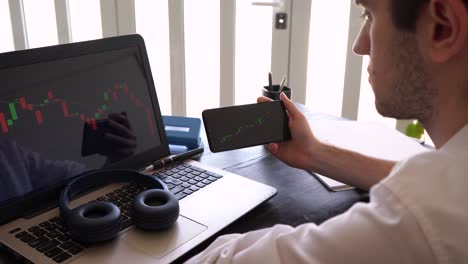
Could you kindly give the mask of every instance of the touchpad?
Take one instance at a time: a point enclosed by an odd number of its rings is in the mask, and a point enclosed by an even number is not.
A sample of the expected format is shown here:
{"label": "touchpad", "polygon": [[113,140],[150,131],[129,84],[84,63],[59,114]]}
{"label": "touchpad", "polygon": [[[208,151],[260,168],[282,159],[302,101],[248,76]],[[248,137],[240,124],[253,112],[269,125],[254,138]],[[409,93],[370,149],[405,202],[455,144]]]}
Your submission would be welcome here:
{"label": "touchpad", "polygon": [[191,220],[181,215],[180,215],[173,227],[167,230],[161,231],[148,231],[135,228],[128,232],[126,232],[123,238],[128,245],[153,257],[157,258],[161,258],[163,257],[178,247],[201,233],[207,229],[207,227],[201,224]]}

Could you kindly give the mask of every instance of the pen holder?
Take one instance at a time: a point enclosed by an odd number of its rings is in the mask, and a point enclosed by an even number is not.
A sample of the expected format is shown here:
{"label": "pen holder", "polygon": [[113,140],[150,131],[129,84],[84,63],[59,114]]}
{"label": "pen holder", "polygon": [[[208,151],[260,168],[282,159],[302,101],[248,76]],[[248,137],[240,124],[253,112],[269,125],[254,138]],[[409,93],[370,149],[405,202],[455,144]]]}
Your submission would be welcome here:
{"label": "pen holder", "polygon": [[[280,90],[280,86],[278,85],[273,85],[271,91],[269,86],[264,86],[263,90],[262,91],[262,95],[266,97],[270,98],[274,100],[279,100],[279,96],[281,92],[278,90]],[[285,86],[282,91],[283,92],[284,92],[286,96],[290,99],[291,99],[291,96],[292,92],[290,88]]]}

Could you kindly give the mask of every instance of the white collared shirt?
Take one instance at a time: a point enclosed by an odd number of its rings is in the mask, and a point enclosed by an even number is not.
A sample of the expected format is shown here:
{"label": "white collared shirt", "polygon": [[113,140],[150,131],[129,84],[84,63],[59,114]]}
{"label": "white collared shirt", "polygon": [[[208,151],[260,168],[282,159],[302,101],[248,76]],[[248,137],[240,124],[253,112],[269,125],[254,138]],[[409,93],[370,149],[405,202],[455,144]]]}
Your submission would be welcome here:
{"label": "white collared shirt", "polygon": [[246,233],[221,236],[216,240],[203,252],[191,259],[186,263],[231,263],[235,264],[254,263],[266,264],[285,263],[324,263],[328,264],[341,263],[381,263],[385,264],[406,263],[468,263],[468,124],[462,129],[439,150],[420,154],[397,164],[388,176],[370,190],[370,203],[357,203],[345,213],[331,219],[318,226],[312,223],[304,224],[295,228],[283,225],[277,225],[271,228]]}

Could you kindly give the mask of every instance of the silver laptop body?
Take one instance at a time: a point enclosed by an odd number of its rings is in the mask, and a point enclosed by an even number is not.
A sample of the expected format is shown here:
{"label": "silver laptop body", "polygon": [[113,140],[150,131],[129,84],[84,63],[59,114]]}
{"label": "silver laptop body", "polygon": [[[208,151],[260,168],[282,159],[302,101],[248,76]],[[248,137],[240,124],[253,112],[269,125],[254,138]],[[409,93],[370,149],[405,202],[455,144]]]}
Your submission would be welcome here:
{"label": "silver laptop body", "polygon": [[[103,164],[105,159],[96,153],[102,150],[84,149],[80,130],[84,122],[93,123],[119,100],[128,100],[128,104],[135,103],[135,107],[126,109],[128,117],[141,112],[143,118],[135,120],[134,128],[139,137],[149,141],[141,141],[134,155],[111,164],[107,168],[130,168],[143,171],[151,162],[169,155],[167,140],[165,136],[161,115],[142,38],[137,35],[126,36],[4,54],[0,54],[0,80],[7,80],[5,86],[10,90],[0,94],[1,99],[8,93],[11,98],[7,109],[0,107],[0,139],[15,141],[17,145],[26,146],[33,152],[40,152],[52,160],[55,152],[69,156],[73,163],[81,163],[98,170],[97,164]],[[33,178],[24,181],[35,182],[40,187],[22,187],[22,181],[13,178],[20,175],[9,175],[0,173],[0,182],[5,182],[4,197],[0,195],[0,242],[7,249],[35,263],[170,263],[213,235],[237,219],[276,194],[276,189],[232,173],[211,167],[193,160],[187,160],[178,166],[145,172],[159,177],[172,169],[196,174],[199,180],[205,183],[188,191],[179,201],[180,215],[175,225],[168,230],[155,232],[143,231],[132,225],[120,231],[118,238],[111,241],[92,245],[83,245],[72,240],[60,220],[58,207],[53,207],[33,213],[25,213],[55,201],[44,200],[49,192],[56,198],[61,186],[77,174],[69,174],[70,178],[48,179],[48,174],[27,174],[22,176]],[[81,88],[95,83],[97,87],[103,87],[107,80],[103,77],[117,79],[120,84],[110,85],[103,90],[104,98],[94,99],[88,94],[86,98],[103,102],[92,117],[77,103],[84,92]],[[130,190],[127,184],[112,184],[90,192],[72,201],[70,207],[74,207],[93,200],[106,199],[124,190]],[[33,103],[35,93],[43,94],[45,98],[41,104]],[[150,87],[134,93],[126,87],[128,81],[130,87]],[[75,86],[73,93],[67,95],[61,87]],[[47,111],[56,111],[53,123]],[[8,170],[16,166],[3,159]],[[134,75],[122,81],[123,76],[133,71]],[[61,78],[55,76],[53,70],[59,71]],[[6,113],[16,107],[17,113]],[[151,133],[152,137],[146,136],[140,133]],[[22,125],[26,132],[20,133]],[[72,137],[78,128],[77,137]],[[75,125],[77,129],[68,131]],[[52,144],[58,145],[47,149]],[[62,139],[64,133],[68,138]],[[100,56],[97,60],[92,56]],[[34,91],[28,89],[35,86]]]}

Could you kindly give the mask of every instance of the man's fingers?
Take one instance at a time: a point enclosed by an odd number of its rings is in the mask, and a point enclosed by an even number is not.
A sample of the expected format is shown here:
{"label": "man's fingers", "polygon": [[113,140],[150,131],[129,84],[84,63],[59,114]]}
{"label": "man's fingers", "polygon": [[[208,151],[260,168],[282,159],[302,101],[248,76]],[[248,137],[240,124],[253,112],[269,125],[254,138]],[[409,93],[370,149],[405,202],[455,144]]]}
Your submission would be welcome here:
{"label": "man's fingers", "polygon": [[119,114],[117,113],[110,113],[108,116],[108,118],[123,125],[129,129],[132,129],[128,119],[127,114],[126,112],[123,112]]}
{"label": "man's fingers", "polygon": [[274,101],[272,99],[264,96],[260,97],[257,98],[257,103],[261,103]]}
{"label": "man's fingers", "polygon": [[268,151],[275,155],[278,153],[279,149],[279,145],[276,143],[269,143],[271,144],[267,144],[266,147]]}
{"label": "man's fingers", "polygon": [[282,92],[280,95],[280,98],[283,103],[284,103],[285,107],[288,112],[290,117],[293,118],[298,114],[302,113],[300,111],[294,103]]}
{"label": "man's fingers", "polygon": [[129,128],[122,124],[113,120],[114,119],[109,119],[108,123],[109,125],[110,132],[117,135],[122,136],[126,138],[132,139],[136,139],[136,137]]}

